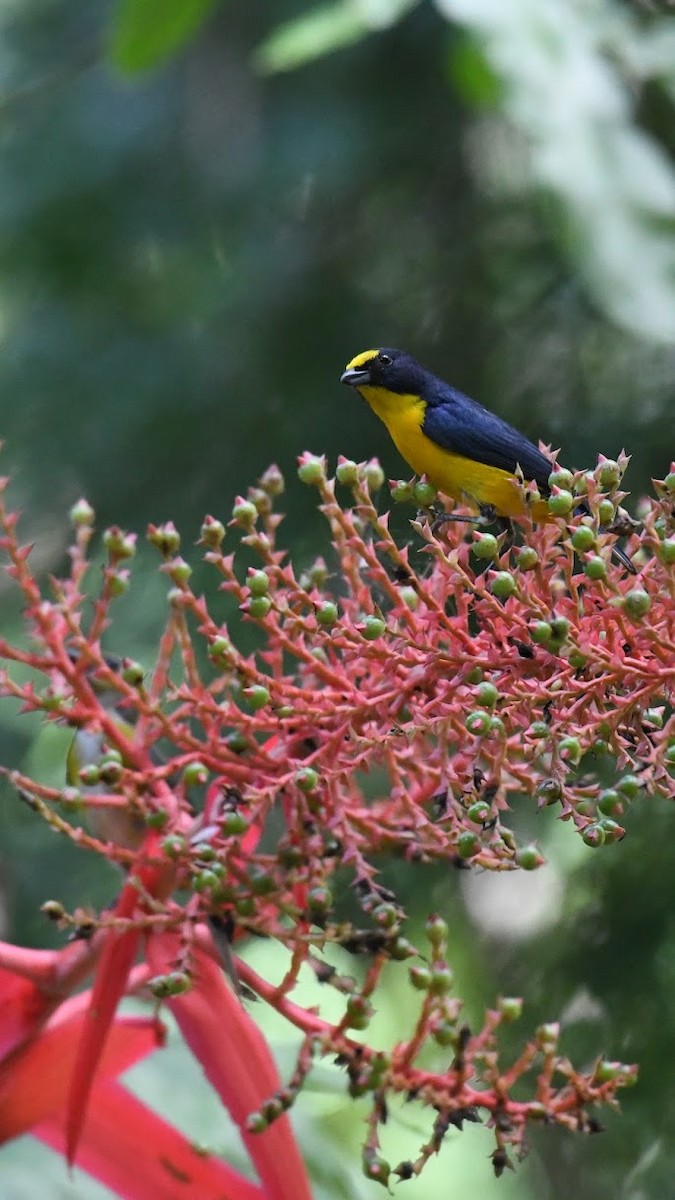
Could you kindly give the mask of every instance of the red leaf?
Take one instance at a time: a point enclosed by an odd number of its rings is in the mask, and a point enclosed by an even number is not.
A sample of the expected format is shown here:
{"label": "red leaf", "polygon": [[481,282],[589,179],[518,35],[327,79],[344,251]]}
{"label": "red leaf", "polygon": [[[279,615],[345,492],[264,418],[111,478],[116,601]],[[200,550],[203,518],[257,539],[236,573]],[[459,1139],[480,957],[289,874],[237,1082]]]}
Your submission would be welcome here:
{"label": "red leaf", "polygon": [[[250,1134],[245,1129],[246,1118],[279,1088],[279,1079],[274,1061],[263,1035],[226,982],[220,970],[206,954],[198,950],[195,954],[195,976],[192,990],[168,1002],[187,1043],[236,1123],[269,1200],[311,1200],[309,1181],[287,1116],[281,1117],[261,1134]],[[148,942],[148,960],[156,974],[165,974],[173,968],[180,944],[174,934],[155,934]]]}
{"label": "red leaf", "polygon": [[34,1035],[48,1011],[54,1007],[54,1000],[36,987],[31,981],[0,967],[0,1061],[29,1037]]}
{"label": "red leaf", "polygon": [[[117,1081],[100,1081],[93,1089],[86,1126],[76,1160],[79,1166],[126,1200],[185,1200],[189,1196],[199,1200],[264,1200],[264,1195],[258,1187],[212,1155],[199,1153],[185,1136],[151,1110]],[[62,1154],[66,1145],[63,1121],[56,1117],[41,1123],[32,1133]]]}
{"label": "red leaf", "polygon": [[[0,1141],[7,1141],[31,1129],[34,1125],[64,1108],[68,1092],[71,1067],[78,1052],[82,1037],[84,1016],[78,1013],[65,1019],[59,1017],[31,1042],[18,1050],[3,1063],[0,1079]],[[158,1021],[145,1018],[120,1018],[111,1028],[100,1063],[100,1070],[104,1075],[115,1076],[154,1050],[163,1041],[163,1026]]]}
{"label": "red leaf", "polygon": [[[68,1101],[67,1124],[67,1155],[69,1163],[73,1162],[86,1111],[88,1099],[116,1010],[125,990],[130,970],[135,960],[142,934],[134,928],[119,932],[112,928],[108,930],[91,995],[91,1001],[86,1015],[82,1038],[74,1065]],[[165,895],[170,886],[165,866],[141,867],[136,873],[145,892],[153,896]],[[130,918],[144,907],[140,899],[141,894],[133,880],[129,879],[123,888],[113,912],[114,917]],[[153,831],[146,838],[139,852],[139,858],[152,857],[157,850],[159,835]]]}

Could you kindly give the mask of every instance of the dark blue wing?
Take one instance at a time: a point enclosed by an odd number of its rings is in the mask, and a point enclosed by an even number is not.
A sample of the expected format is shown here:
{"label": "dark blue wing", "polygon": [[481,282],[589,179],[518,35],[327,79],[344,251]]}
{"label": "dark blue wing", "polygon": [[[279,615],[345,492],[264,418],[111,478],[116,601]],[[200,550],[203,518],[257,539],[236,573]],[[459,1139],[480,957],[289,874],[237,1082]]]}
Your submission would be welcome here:
{"label": "dark blue wing", "polygon": [[553,464],[531,442],[509,424],[471,399],[438,380],[437,387],[429,390],[423,428],[428,437],[448,451],[505,471],[513,472],[519,463],[526,481],[535,480],[542,494],[549,495],[548,478]]}

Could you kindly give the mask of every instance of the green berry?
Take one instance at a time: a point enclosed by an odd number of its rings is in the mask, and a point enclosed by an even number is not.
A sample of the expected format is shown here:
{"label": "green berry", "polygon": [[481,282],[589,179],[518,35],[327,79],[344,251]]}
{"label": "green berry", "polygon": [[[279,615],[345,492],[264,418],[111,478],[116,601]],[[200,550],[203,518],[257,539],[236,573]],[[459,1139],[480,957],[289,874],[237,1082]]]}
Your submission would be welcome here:
{"label": "green berry", "polygon": [[623,606],[626,613],[631,619],[638,620],[645,616],[649,612],[651,605],[651,599],[647,592],[640,588],[634,588],[625,595],[623,599]]}
{"label": "green berry", "polygon": [[597,823],[586,826],[582,833],[582,838],[585,844],[593,849],[603,845],[605,841],[605,832],[601,824]]}
{"label": "green berry", "polygon": [[377,640],[386,632],[386,625],[383,619],[371,615],[366,617],[363,625],[362,634],[365,639],[369,641]]}
{"label": "green berry", "polygon": [[540,1049],[545,1052],[549,1053],[555,1050],[558,1044],[560,1033],[560,1025],[556,1022],[549,1022],[539,1026],[535,1033],[535,1038]]}
{"label": "green berry", "polygon": [[183,772],[183,782],[188,786],[204,785],[207,781],[209,776],[208,768],[201,762],[196,760],[187,764]]}
{"label": "green berry", "polygon": [[317,789],[319,782],[319,775],[317,771],[310,767],[304,767],[296,772],[295,778],[295,782],[299,789],[307,794],[313,792]]}
{"label": "green berry", "polygon": [[248,604],[248,614],[255,619],[262,620],[268,615],[272,607],[272,602],[268,596],[258,595],[251,598]]}
{"label": "green berry", "polygon": [[595,555],[588,559],[584,566],[584,571],[587,577],[593,581],[598,581],[606,579],[607,573],[606,565],[602,557]]}
{"label": "green berry", "polygon": [[521,1018],[523,1007],[523,1002],[522,998],[514,997],[501,997],[498,1001],[498,1009],[503,1021],[511,1023]]}
{"label": "green berry", "polygon": [[618,780],[616,784],[616,790],[628,800],[634,800],[638,795],[642,786],[640,779],[636,775],[629,774]]}
{"label": "green berry", "polygon": [[416,990],[425,991],[429,991],[431,984],[431,972],[428,968],[423,966],[414,965],[409,968],[409,978],[412,985]]}
{"label": "green berry", "polygon": [[536,869],[544,864],[545,860],[534,845],[528,845],[520,848],[517,852],[515,859],[517,866],[524,870],[530,871]]}
{"label": "green berry", "polygon": [[572,533],[571,542],[574,550],[579,553],[586,553],[594,549],[596,542],[596,537],[593,529],[586,525],[581,525]]}
{"label": "green berry", "polygon": [[466,717],[465,726],[468,732],[481,736],[489,732],[491,721],[490,715],[486,712],[481,710],[475,710]]}
{"label": "green berry", "polygon": [[570,492],[566,490],[561,490],[549,496],[548,503],[549,510],[553,515],[561,517],[567,516],[571,512],[577,501],[574,495]]}
{"label": "green berry", "polygon": [[419,596],[415,588],[411,586],[402,586],[399,591],[399,595],[402,602],[412,611],[416,610],[419,605]]}
{"label": "green berry", "polygon": [[168,559],[176,555],[180,548],[181,541],[180,536],[173,522],[169,521],[159,526],[149,524],[147,532],[147,540],[160,551],[163,557]]}
{"label": "green berry", "polygon": [[326,461],[324,456],[317,456],[307,453],[299,457],[298,476],[300,481],[308,485],[318,485],[324,481],[326,477]]}
{"label": "green berry", "polygon": [[140,687],[143,683],[145,676],[145,672],[141,664],[136,661],[129,659],[125,659],[122,666],[121,675],[122,679],[128,684],[133,687]]}
{"label": "green berry", "polygon": [[95,513],[93,509],[86,499],[82,498],[71,507],[69,515],[71,523],[76,527],[87,527],[93,524],[95,517]]}
{"label": "green berry", "polygon": [[364,466],[363,471],[364,479],[368,488],[371,493],[379,490],[384,485],[385,475],[378,461],[374,459],[370,459]]}
{"label": "green berry", "polygon": [[107,581],[108,590],[111,597],[119,597],[125,594],[129,590],[130,584],[130,573],[126,570],[109,570],[106,577]]}
{"label": "green berry", "polygon": [[659,556],[663,562],[669,565],[675,562],[675,537],[664,538],[659,547]]}
{"label": "green berry", "polygon": [[267,573],[263,570],[254,570],[249,573],[247,581],[252,596],[261,597],[266,596],[269,591],[270,582]]}
{"label": "green berry", "polygon": [[429,508],[437,500],[437,494],[436,490],[429,482],[419,480],[413,485],[413,501],[421,508]]}
{"label": "green berry", "polygon": [[504,571],[500,571],[495,573],[490,582],[490,589],[495,596],[500,599],[505,600],[514,595],[517,590],[517,584],[515,578],[510,572]]}
{"label": "green berry", "polygon": [[268,688],[262,685],[254,685],[244,689],[243,693],[247,700],[252,710],[257,711],[265,707],[270,701],[270,693]]}
{"label": "green berry", "polygon": [[568,736],[561,739],[558,747],[560,756],[563,760],[573,765],[577,765],[581,759],[582,751],[581,745],[578,739],[573,736]]}
{"label": "green berry", "polygon": [[460,858],[464,859],[473,857],[480,852],[482,845],[478,835],[470,831],[465,830],[460,833],[457,844],[457,851]]}
{"label": "green berry", "polygon": [[352,487],[359,483],[359,469],[356,462],[341,457],[337,464],[336,475],[337,480],[340,484]]}
{"label": "green berry", "polygon": [[467,808],[467,815],[470,821],[482,825],[489,821],[492,816],[491,806],[484,801],[478,801]]}
{"label": "green berry", "polygon": [[397,503],[405,503],[413,501],[413,485],[403,480],[399,480],[391,485],[390,493],[393,501]]}
{"label": "green berry", "polygon": [[597,805],[599,812],[606,816],[622,815],[623,809],[623,799],[619,792],[612,787],[602,790],[598,798]]}
{"label": "green berry", "polygon": [[645,711],[643,716],[644,722],[652,726],[657,729],[662,729],[664,721],[662,709],[653,708]]}
{"label": "green berry", "polygon": [[247,531],[252,530],[258,517],[258,512],[255,505],[249,501],[240,499],[234,505],[232,511],[232,521]]}
{"label": "green berry", "polygon": [[607,499],[604,499],[599,502],[598,509],[598,516],[601,527],[607,526],[611,524],[615,516],[615,507],[611,500]]}
{"label": "green berry", "polygon": [[223,836],[227,837],[240,836],[247,831],[248,825],[246,820],[241,813],[234,810],[224,813],[220,820],[220,826]]}
{"label": "green berry", "polygon": [[516,557],[516,564],[519,569],[525,571],[532,570],[539,562],[539,556],[537,552],[533,547],[527,546],[523,546],[518,551]]}
{"label": "green berry", "polygon": [[544,645],[551,641],[553,634],[552,625],[546,621],[540,620],[535,622],[532,628],[532,639],[536,644]]}
{"label": "green berry", "polygon": [[185,972],[174,971],[164,975],[155,976],[147,985],[154,996],[160,999],[181,995],[189,990],[191,985],[190,976]]}
{"label": "green berry", "polygon": [[226,532],[223,523],[208,514],[204,519],[200,531],[200,542],[213,550],[218,550],[225,537]]}
{"label": "green berry", "polygon": [[493,534],[482,534],[477,537],[472,546],[473,553],[478,559],[485,560],[492,560],[497,557],[499,549],[498,540]]}
{"label": "green berry", "polygon": [[568,659],[570,665],[576,669],[581,669],[587,665],[588,660],[588,656],[574,646],[569,652]]}
{"label": "green berry", "polygon": [[325,601],[317,608],[316,615],[317,621],[319,625],[327,629],[332,627],[336,622],[338,618],[338,605],[332,601]]}
{"label": "green berry", "polygon": [[608,491],[617,486],[621,479],[621,469],[616,461],[607,459],[596,468],[595,474],[602,491]]}
{"label": "green berry", "polygon": [[538,739],[547,737],[550,733],[550,726],[544,721],[534,721],[529,729],[530,736]]}
{"label": "green berry", "polygon": [[574,476],[568,469],[560,468],[552,471],[548,477],[548,484],[551,489],[556,488],[571,491],[574,485]]}
{"label": "green berry", "polygon": [[446,964],[442,962],[431,963],[431,971],[430,992],[435,995],[445,995],[451,988],[453,984],[453,973],[450,967]]}
{"label": "green berry", "polygon": [[477,702],[488,707],[493,707],[496,703],[499,697],[499,692],[495,685],[488,681],[483,681],[476,689],[475,695]]}

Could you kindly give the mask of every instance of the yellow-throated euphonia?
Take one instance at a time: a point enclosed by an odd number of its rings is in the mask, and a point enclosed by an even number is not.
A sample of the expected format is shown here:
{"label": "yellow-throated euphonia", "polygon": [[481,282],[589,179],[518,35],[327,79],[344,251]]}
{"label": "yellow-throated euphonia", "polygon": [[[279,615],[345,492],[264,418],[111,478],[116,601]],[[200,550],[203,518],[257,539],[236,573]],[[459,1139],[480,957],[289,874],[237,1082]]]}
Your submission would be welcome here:
{"label": "yellow-throated euphonia", "polygon": [[[439,492],[499,517],[516,518],[527,512],[522,490],[517,486],[515,471],[519,465],[526,482],[534,481],[542,498],[528,507],[535,522],[551,519],[546,498],[550,495],[549,477],[554,463],[523,435],[501,418],[431,373],[404,351],[390,348],[380,348],[363,351],[349,362],[340,381],[355,387],[386,426],[399,452],[417,474],[424,474]],[[615,553],[629,570],[635,571],[629,559],[615,546]]]}

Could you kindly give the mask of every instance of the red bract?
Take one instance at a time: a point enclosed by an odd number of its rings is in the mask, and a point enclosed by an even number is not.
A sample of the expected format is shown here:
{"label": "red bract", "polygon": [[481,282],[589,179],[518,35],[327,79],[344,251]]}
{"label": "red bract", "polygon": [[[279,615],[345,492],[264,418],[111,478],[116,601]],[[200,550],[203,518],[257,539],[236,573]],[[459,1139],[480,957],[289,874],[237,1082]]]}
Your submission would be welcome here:
{"label": "red bract", "polygon": [[[9,977],[0,1033],[15,1054],[33,1036],[37,1063],[58,1055],[63,1071],[50,1110],[20,1120],[126,1196],[151,1195],[158,1163],[173,1162],[202,1195],[309,1197],[309,1186],[286,1114],[316,1060],[337,1055],[352,1095],[373,1098],[362,1165],[367,1176],[385,1184],[392,1170],[378,1152],[388,1095],[414,1095],[432,1114],[429,1137],[415,1161],[394,1168],[409,1179],[437,1152],[450,1125],[492,1117],[495,1171],[508,1165],[507,1148],[521,1152],[530,1120],[581,1130],[594,1128],[593,1104],[613,1103],[636,1069],[601,1059],[584,1075],[559,1050],[556,1023],[540,1026],[514,1062],[503,1062],[500,1027],[520,1015],[521,1002],[509,998],[487,1012],[482,1029],[469,1031],[453,994],[442,918],[429,916],[422,962],[407,936],[401,901],[377,882],[383,856],[399,856],[419,865],[443,861],[493,870],[535,869],[544,859],[535,846],[517,844],[508,817],[515,797],[552,807],[593,847],[621,840],[620,818],[637,795],[673,794],[675,718],[669,715],[675,678],[675,473],[659,483],[639,526],[617,511],[624,462],[600,460],[596,472],[569,477],[553,488],[551,525],[496,532],[418,514],[404,547],[392,535],[370,492],[383,483],[378,464],[339,461],[336,481],[347,489],[342,505],[323,459],[303,455],[299,478],[316,489],[331,534],[325,556],[298,574],[275,538],[281,517],[273,511],[284,480],[272,467],[246,498],[237,498],[230,523],[257,565],[241,571],[234,553],[223,554],[226,526],[214,517],[204,519],[202,552],[216,585],[260,635],[258,652],[243,653],[209,597],[193,591],[179,535],[171,523],[149,530],[168,582],[166,625],[146,685],[146,665],[124,660],[117,667],[100,650],[116,597],[131,585],[135,538],[116,527],[102,536],[108,559],[96,596],[84,597],[93,514],[86,502],[75,506],[71,570],[43,592],[17,539],[17,515],[1,511],[6,568],[22,592],[28,632],[25,646],[1,642],[0,694],[19,698],[26,710],[99,734],[106,748],[102,762],[81,773],[82,788],[57,789],[9,771],[15,791],[62,836],[121,864],[129,872],[114,910],[88,921],[52,902],[46,909],[63,926],[92,938],[63,951],[63,958],[31,958],[31,952],[7,949]],[[120,998],[146,985],[171,1006],[185,1040],[240,1130],[261,1185],[243,1184],[225,1165],[191,1163],[188,1144],[116,1082]],[[376,1001],[383,966],[397,962],[404,982],[421,994],[414,1029],[399,1029],[395,1050],[387,1054],[351,1032],[366,1029]],[[217,922],[219,950],[232,976],[230,945],[250,932],[276,939],[290,951],[286,977],[277,986],[234,958],[235,979],[223,974],[204,922]],[[302,1039],[294,1074],[280,1085],[269,1051],[246,1008],[248,989],[286,1018]],[[68,1040],[68,1052],[53,1050],[48,1017],[89,971],[94,987]],[[343,1016],[331,1022],[291,997],[302,964],[343,997]],[[113,830],[115,815],[149,832],[140,843],[100,841],[73,819],[73,810],[106,812]],[[336,915],[335,872],[347,868],[363,918],[350,923]],[[368,960],[360,983],[340,975],[322,957],[331,943]],[[611,542],[620,533],[638,571],[635,576],[613,564]],[[435,1069],[421,1070],[419,1052],[433,1043],[447,1056]],[[24,1084],[6,1059],[3,1094],[21,1097]],[[259,840],[273,812],[278,831],[272,849]],[[117,1160],[111,1130],[129,1126]],[[412,484],[394,484],[393,498],[411,498]],[[202,811],[194,811],[195,788],[207,785]],[[30,682],[12,676],[11,663],[30,669]],[[101,701],[103,688],[118,694],[115,710]],[[134,1180],[124,1163],[144,1159]],[[378,778],[376,794],[364,793],[363,781]],[[83,617],[85,599],[93,599],[93,618]]]}

